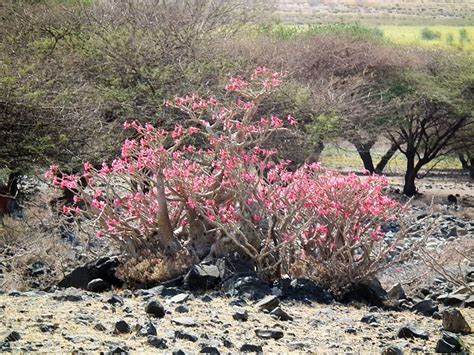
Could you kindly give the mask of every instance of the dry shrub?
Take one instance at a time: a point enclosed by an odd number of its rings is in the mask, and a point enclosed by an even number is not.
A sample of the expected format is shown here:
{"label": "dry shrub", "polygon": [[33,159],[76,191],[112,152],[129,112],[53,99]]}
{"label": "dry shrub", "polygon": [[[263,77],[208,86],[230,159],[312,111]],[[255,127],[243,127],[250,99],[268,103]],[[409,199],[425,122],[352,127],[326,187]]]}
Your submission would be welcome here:
{"label": "dry shrub", "polygon": [[[0,280],[0,288],[6,290],[25,290],[31,288],[45,288],[53,285],[63,278],[65,273],[75,267],[94,258],[93,249],[88,247],[89,243],[84,233],[82,233],[73,225],[68,224],[62,217],[52,213],[48,206],[48,202],[52,199],[51,191],[47,189],[42,190],[29,197],[23,206],[24,218],[16,219],[9,217],[4,217],[4,225],[0,227],[0,266],[4,269],[3,276]],[[36,261],[46,265],[46,272],[32,277],[30,268]],[[75,246],[69,241],[63,240],[60,235],[66,232],[75,237],[80,244]]]}
{"label": "dry shrub", "polygon": [[155,256],[143,256],[139,258],[130,259],[118,267],[117,272],[117,276],[129,285],[127,286],[141,284],[151,285],[170,280],[184,274],[184,272],[188,270],[194,260],[189,254],[184,251],[179,251],[173,257]]}
{"label": "dry shrub", "polygon": [[463,286],[470,287],[465,278],[467,268],[470,262],[474,262],[474,238],[470,237],[461,237],[456,240],[436,249],[429,248],[420,245],[416,252],[415,257],[411,262],[403,265],[395,265],[386,271],[381,278],[381,282],[385,287],[389,287],[396,283],[402,284],[405,290],[408,295],[414,295],[422,288],[429,288],[433,283],[435,279],[441,277],[456,286]]}

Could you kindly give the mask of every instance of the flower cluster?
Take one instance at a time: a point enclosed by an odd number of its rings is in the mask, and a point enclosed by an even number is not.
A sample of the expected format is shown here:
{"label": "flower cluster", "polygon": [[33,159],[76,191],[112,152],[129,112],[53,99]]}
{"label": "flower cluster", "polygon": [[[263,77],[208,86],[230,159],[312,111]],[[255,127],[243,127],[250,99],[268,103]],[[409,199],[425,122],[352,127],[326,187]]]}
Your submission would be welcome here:
{"label": "flower cluster", "polygon": [[[276,160],[276,151],[261,148],[274,131],[291,129],[297,122],[292,116],[282,119],[276,116],[257,117],[256,109],[264,97],[280,84],[284,75],[265,68],[257,68],[249,81],[239,77],[231,78],[226,88],[239,96],[231,103],[222,103],[214,98],[205,99],[195,95],[175,98],[166,105],[185,112],[189,118],[185,125],[177,125],[169,131],[135,121],[125,123],[124,128],[134,130],[136,138],[123,141],[120,157],[96,167],[85,161],[82,173],[78,175],[58,174],[58,167],[53,165],[45,175],[58,187],[76,192],[75,205],[64,208],[63,212],[91,216],[98,222],[96,235],[109,237],[121,243],[128,254],[137,255],[146,244],[164,254],[184,249],[196,254],[196,244],[217,243],[224,238],[232,241],[236,248],[255,260],[258,270],[263,273],[290,272],[296,256],[319,263],[336,259],[343,263],[364,263],[372,260],[371,252],[384,236],[379,225],[395,217],[399,206],[381,192],[387,181],[383,177],[347,175],[321,169],[318,164],[303,165],[295,171],[288,170],[290,162]],[[199,239],[204,235],[211,236],[210,242]],[[78,183],[82,179],[86,184]]]}

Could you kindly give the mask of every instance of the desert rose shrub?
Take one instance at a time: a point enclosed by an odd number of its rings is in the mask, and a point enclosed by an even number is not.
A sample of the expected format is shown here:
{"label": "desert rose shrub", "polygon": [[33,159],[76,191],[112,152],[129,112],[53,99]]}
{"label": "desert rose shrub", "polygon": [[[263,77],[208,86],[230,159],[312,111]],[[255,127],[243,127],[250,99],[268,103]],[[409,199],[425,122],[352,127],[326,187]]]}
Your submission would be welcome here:
{"label": "desert rose shrub", "polygon": [[[386,244],[380,225],[397,217],[401,206],[383,194],[386,178],[378,176],[359,177],[354,174],[345,175],[321,169],[317,163],[305,164],[292,171],[287,168],[291,162],[274,159],[275,151],[261,148],[274,132],[289,130],[297,123],[293,117],[257,117],[258,106],[282,81],[284,75],[259,66],[248,81],[238,77],[232,77],[226,87],[229,96],[222,102],[214,98],[202,98],[197,96],[177,97],[167,105],[188,114],[186,125],[178,125],[171,131],[136,122],[127,122],[123,127],[135,131],[135,138],[125,140],[118,158],[97,168],[85,161],[82,173],[74,175],[61,174],[54,164],[46,174],[54,185],[75,192],[74,204],[63,206],[63,213],[95,221],[97,237],[109,237],[118,243],[129,260],[138,260],[139,268],[134,271],[136,281],[142,276],[147,280],[173,277],[171,273],[162,270],[171,262],[175,274],[208,255],[219,256],[231,251],[237,251],[254,261],[260,275],[269,279],[285,274],[305,273],[330,286],[341,287],[370,278],[384,266],[386,254],[398,244],[400,237]],[[149,264],[162,271],[145,270]]]}

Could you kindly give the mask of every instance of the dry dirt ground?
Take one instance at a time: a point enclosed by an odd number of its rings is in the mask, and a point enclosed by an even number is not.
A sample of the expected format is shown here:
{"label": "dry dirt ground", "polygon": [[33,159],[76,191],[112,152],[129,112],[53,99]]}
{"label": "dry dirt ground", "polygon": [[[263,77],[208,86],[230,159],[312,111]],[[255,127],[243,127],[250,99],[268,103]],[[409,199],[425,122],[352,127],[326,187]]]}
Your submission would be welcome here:
{"label": "dry dirt ground", "polygon": [[[125,304],[115,307],[106,302],[111,294],[86,294],[85,299],[79,302],[55,301],[50,293],[39,296],[13,296],[0,295],[0,334],[5,335],[14,330],[20,332],[21,340],[10,343],[13,351],[20,352],[69,353],[75,350],[91,353],[107,352],[118,347],[137,353],[170,352],[178,348],[186,352],[197,353],[205,344],[215,346],[221,353],[238,352],[243,343],[262,345],[265,353],[307,352],[312,353],[381,353],[387,345],[397,345],[405,352],[433,353],[440,335],[441,321],[409,312],[401,312],[373,310],[378,323],[368,324],[361,322],[361,318],[370,311],[366,306],[329,305],[296,303],[284,303],[281,307],[294,317],[294,321],[282,321],[274,319],[271,315],[259,312],[253,304],[242,306],[250,313],[247,321],[233,320],[234,311],[227,298],[215,298],[210,301],[195,298],[187,302],[189,313],[181,314],[174,310],[178,306],[160,298],[168,313],[161,319],[152,318],[159,337],[166,340],[168,349],[157,349],[147,344],[147,337],[138,336],[133,330],[136,324],[142,324],[150,319],[145,312],[146,300],[139,296],[124,298]],[[395,335],[400,326],[410,323],[429,333],[429,339],[397,339]],[[265,340],[255,337],[255,329],[282,329],[284,336],[278,340]],[[123,319],[133,328],[130,334],[114,334],[114,324]],[[192,317],[196,322],[196,326],[186,327],[173,324],[171,319],[184,316]],[[197,337],[197,341],[175,339],[175,333],[179,329]],[[461,337],[467,347],[474,347],[474,335]],[[472,308],[463,310],[465,316],[473,318],[474,312]],[[106,328],[101,331],[94,328],[99,322]]]}

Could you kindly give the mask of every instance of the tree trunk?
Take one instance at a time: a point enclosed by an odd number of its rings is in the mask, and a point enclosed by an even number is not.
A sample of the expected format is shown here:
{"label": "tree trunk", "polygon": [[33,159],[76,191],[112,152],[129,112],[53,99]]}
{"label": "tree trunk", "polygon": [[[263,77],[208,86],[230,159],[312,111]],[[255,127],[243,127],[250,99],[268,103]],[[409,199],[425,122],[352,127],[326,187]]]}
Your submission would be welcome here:
{"label": "tree trunk", "polygon": [[474,158],[470,158],[469,175],[471,179],[474,179]]}
{"label": "tree trunk", "polygon": [[406,157],[407,161],[407,166],[405,176],[405,180],[403,192],[406,195],[410,197],[416,195],[417,191],[415,184],[415,183],[417,172],[415,169],[415,154],[416,153],[407,151]]}
{"label": "tree trunk", "polygon": [[375,169],[370,151],[370,148],[374,145],[372,144],[354,144],[358,152],[358,153],[362,160],[364,165],[364,168],[370,172],[370,173],[374,173]]}
{"label": "tree trunk", "polygon": [[[458,154],[459,159],[462,165],[463,172],[464,171],[468,171],[469,169],[469,164],[464,154]],[[472,167],[472,164],[471,165]]]}
{"label": "tree trunk", "polygon": [[398,149],[398,144],[392,144],[390,148],[381,159],[377,165],[375,169],[376,174],[382,174],[383,171],[389,161],[397,151]]}
{"label": "tree trunk", "polygon": [[156,186],[158,191],[157,198],[158,205],[157,218],[159,229],[159,234],[156,236],[160,239],[157,241],[160,248],[166,256],[170,256],[178,251],[178,245],[173,233],[173,230],[169,216],[169,212],[166,199],[165,192],[165,188],[164,177],[160,173],[158,179],[157,177]]}

